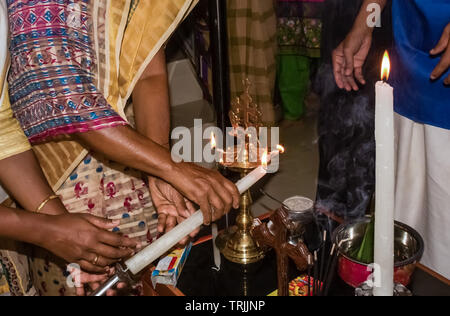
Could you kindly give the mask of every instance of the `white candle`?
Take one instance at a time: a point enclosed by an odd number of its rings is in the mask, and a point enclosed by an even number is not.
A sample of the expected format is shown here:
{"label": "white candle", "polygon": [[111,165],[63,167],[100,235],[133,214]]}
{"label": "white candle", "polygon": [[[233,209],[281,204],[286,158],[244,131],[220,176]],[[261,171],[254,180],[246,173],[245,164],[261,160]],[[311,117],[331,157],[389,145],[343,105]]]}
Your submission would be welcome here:
{"label": "white candle", "polygon": [[[180,241],[202,225],[204,219],[201,211],[198,211],[188,219],[178,225],[171,231],[160,238],[130,259],[125,262],[125,264],[129,270],[136,275],[167,252]],[[265,167],[261,166],[239,181],[236,185],[240,193],[243,194],[266,175],[267,171]]]}
{"label": "white candle", "polygon": [[[376,120],[375,126],[376,148],[376,200],[375,223],[375,274],[374,296],[393,296],[394,286],[394,220],[395,198],[395,167],[394,163],[395,159],[394,132],[394,105],[393,88],[387,83],[381,81],[376,84],[376,108],[375,112]],[[390,63],[386,53],[383,64]]]}
{"label": "white candle", "polygon": [[212,230],[213,250],[213,252],[215,268],[218,271],[220,271],[221,267],[221,256],[220,251],[216,244],[216,241],[219,235],[218,227],[217,223],[213,223],[211,226]]}

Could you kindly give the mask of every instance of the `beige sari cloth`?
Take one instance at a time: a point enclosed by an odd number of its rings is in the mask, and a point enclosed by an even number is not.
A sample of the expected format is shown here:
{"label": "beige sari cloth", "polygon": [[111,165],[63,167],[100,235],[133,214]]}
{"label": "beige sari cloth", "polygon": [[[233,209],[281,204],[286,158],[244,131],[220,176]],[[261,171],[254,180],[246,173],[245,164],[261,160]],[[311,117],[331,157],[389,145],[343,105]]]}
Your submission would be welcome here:
{"label": "beige sari cloth", "polygon": [[[150,0],[140,1],[131,8],[131,0],[100,0],[91,2],[93,13],[93,29],[96,48],[98,69],[97,85],[108,102],[121,117],[125,118],[125,107],[138,80],[155,55],[163,46],[175,29],[196,4],[197,0]],[[47,142],[33,148],[48,180],[54,190],[61,195],[64,203],[71,212],[89,212],[95,215],[117,218],[122,217],[121,224],[117,230],[138,239],[144,244],[152,241],[156,233],[155,212],[152,206],[148,189],[136,173],[118,165],[88,156],[88,150],[73,141]],[[47,253],[35,249],[31,265],[34,283],[31,291],[25,263],[14,260],[10,267],[13,273],[17,275],[14,279],[16,287],[10,291],[15,295],[33,295],[35,286],[41,295],[74,295],[74,289],[65,285],[67,275],[64,270],[64,263],[58,261]],[[120,194],[108,195],[108,186],[103,184],[111,178]],[[74,181],[73,176],[85,173],[88,177],[83,181]],[[84,166],[86,159],[92,159],[88,167]],[[125,208],[130,217],[123,217]],[[98,165],[102,164],[102,171],[98,172]],[[140,194],[136,187],[143,189]]]}

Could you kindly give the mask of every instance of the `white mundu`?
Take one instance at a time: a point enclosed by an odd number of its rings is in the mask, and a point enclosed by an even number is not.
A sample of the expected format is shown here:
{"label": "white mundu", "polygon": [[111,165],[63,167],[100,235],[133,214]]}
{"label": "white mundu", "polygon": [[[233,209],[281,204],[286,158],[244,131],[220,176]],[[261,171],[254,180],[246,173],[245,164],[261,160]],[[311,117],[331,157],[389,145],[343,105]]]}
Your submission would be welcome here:
{"label": "white mundu", "polygon": [[415,228],[423,236],[425,243],[425,251],[422,264],[450,280],[450,229],[449,225],[450,221],[450,145],[450,131],[428,125],[417,123],[396,114],[397,168],[396,213],[396,219]]}

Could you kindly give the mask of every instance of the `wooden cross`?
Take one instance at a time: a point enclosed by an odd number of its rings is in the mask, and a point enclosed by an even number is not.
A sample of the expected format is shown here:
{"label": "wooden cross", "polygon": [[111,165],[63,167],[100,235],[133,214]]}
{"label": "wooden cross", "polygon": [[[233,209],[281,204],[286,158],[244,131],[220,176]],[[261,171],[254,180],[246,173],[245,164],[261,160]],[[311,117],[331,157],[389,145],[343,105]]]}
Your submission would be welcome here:
{"label": "wooden cross", "polygon": [[311,254],[306,246],[303,242],[299,242],[296,247],[288,242],[288,233],[294,229],[295,225],[289,218],[287,212],[283,209],[279,209],[272,214],[270,218],[273,224],[272,233],[267,224],[262,224],[253,228],[252,235],[255,240],[261,248],[272,248],[276,251],[277,259],[278,289],[278,296],[289,296],[289,281],[288,277],[289,259],[293,260],[297,268],[301,271],[307,270],[308,264],[308,258]]}

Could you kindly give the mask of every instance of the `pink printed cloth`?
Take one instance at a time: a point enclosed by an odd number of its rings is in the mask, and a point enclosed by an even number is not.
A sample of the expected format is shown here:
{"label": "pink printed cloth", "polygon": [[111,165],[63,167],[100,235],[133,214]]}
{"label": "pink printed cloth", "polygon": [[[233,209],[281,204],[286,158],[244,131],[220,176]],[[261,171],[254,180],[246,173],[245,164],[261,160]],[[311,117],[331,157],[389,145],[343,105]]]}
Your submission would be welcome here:
{"label": "pink printed cloth", "polygon": [[[157,230],[158,216],[151,200],[148,185],[143,181],[139,172],[102,159],[97,159],[89,155],[72,174],[57,193],[70,213],[86,213],[110,219],[120,220],[120,225],[114,228],[113,231],[137,240],[144,247],[151,243],[159,237]],[[68,263],[61,260],[44,250],[35,248],[30,268],[34,285],[39,296],[70,296],[75,295],[75,289],[67,286],[67,276],[66,267]],[[137,294],[140,292],[135,289]]]}
{"label": "pink printed cloth", "polygon": [[93,19],[91,15],[93,11],[94,1],[86,0],[63,1],[53,0],[7,0],[11,39],[10,47],[11,59],[11,67],[8,80],[10,87],[12,109],[21,126],[31,143],[39,143],[59,136],[127,124],[113,109],[104,97],[98,86],[98,62],[95,47]]}

